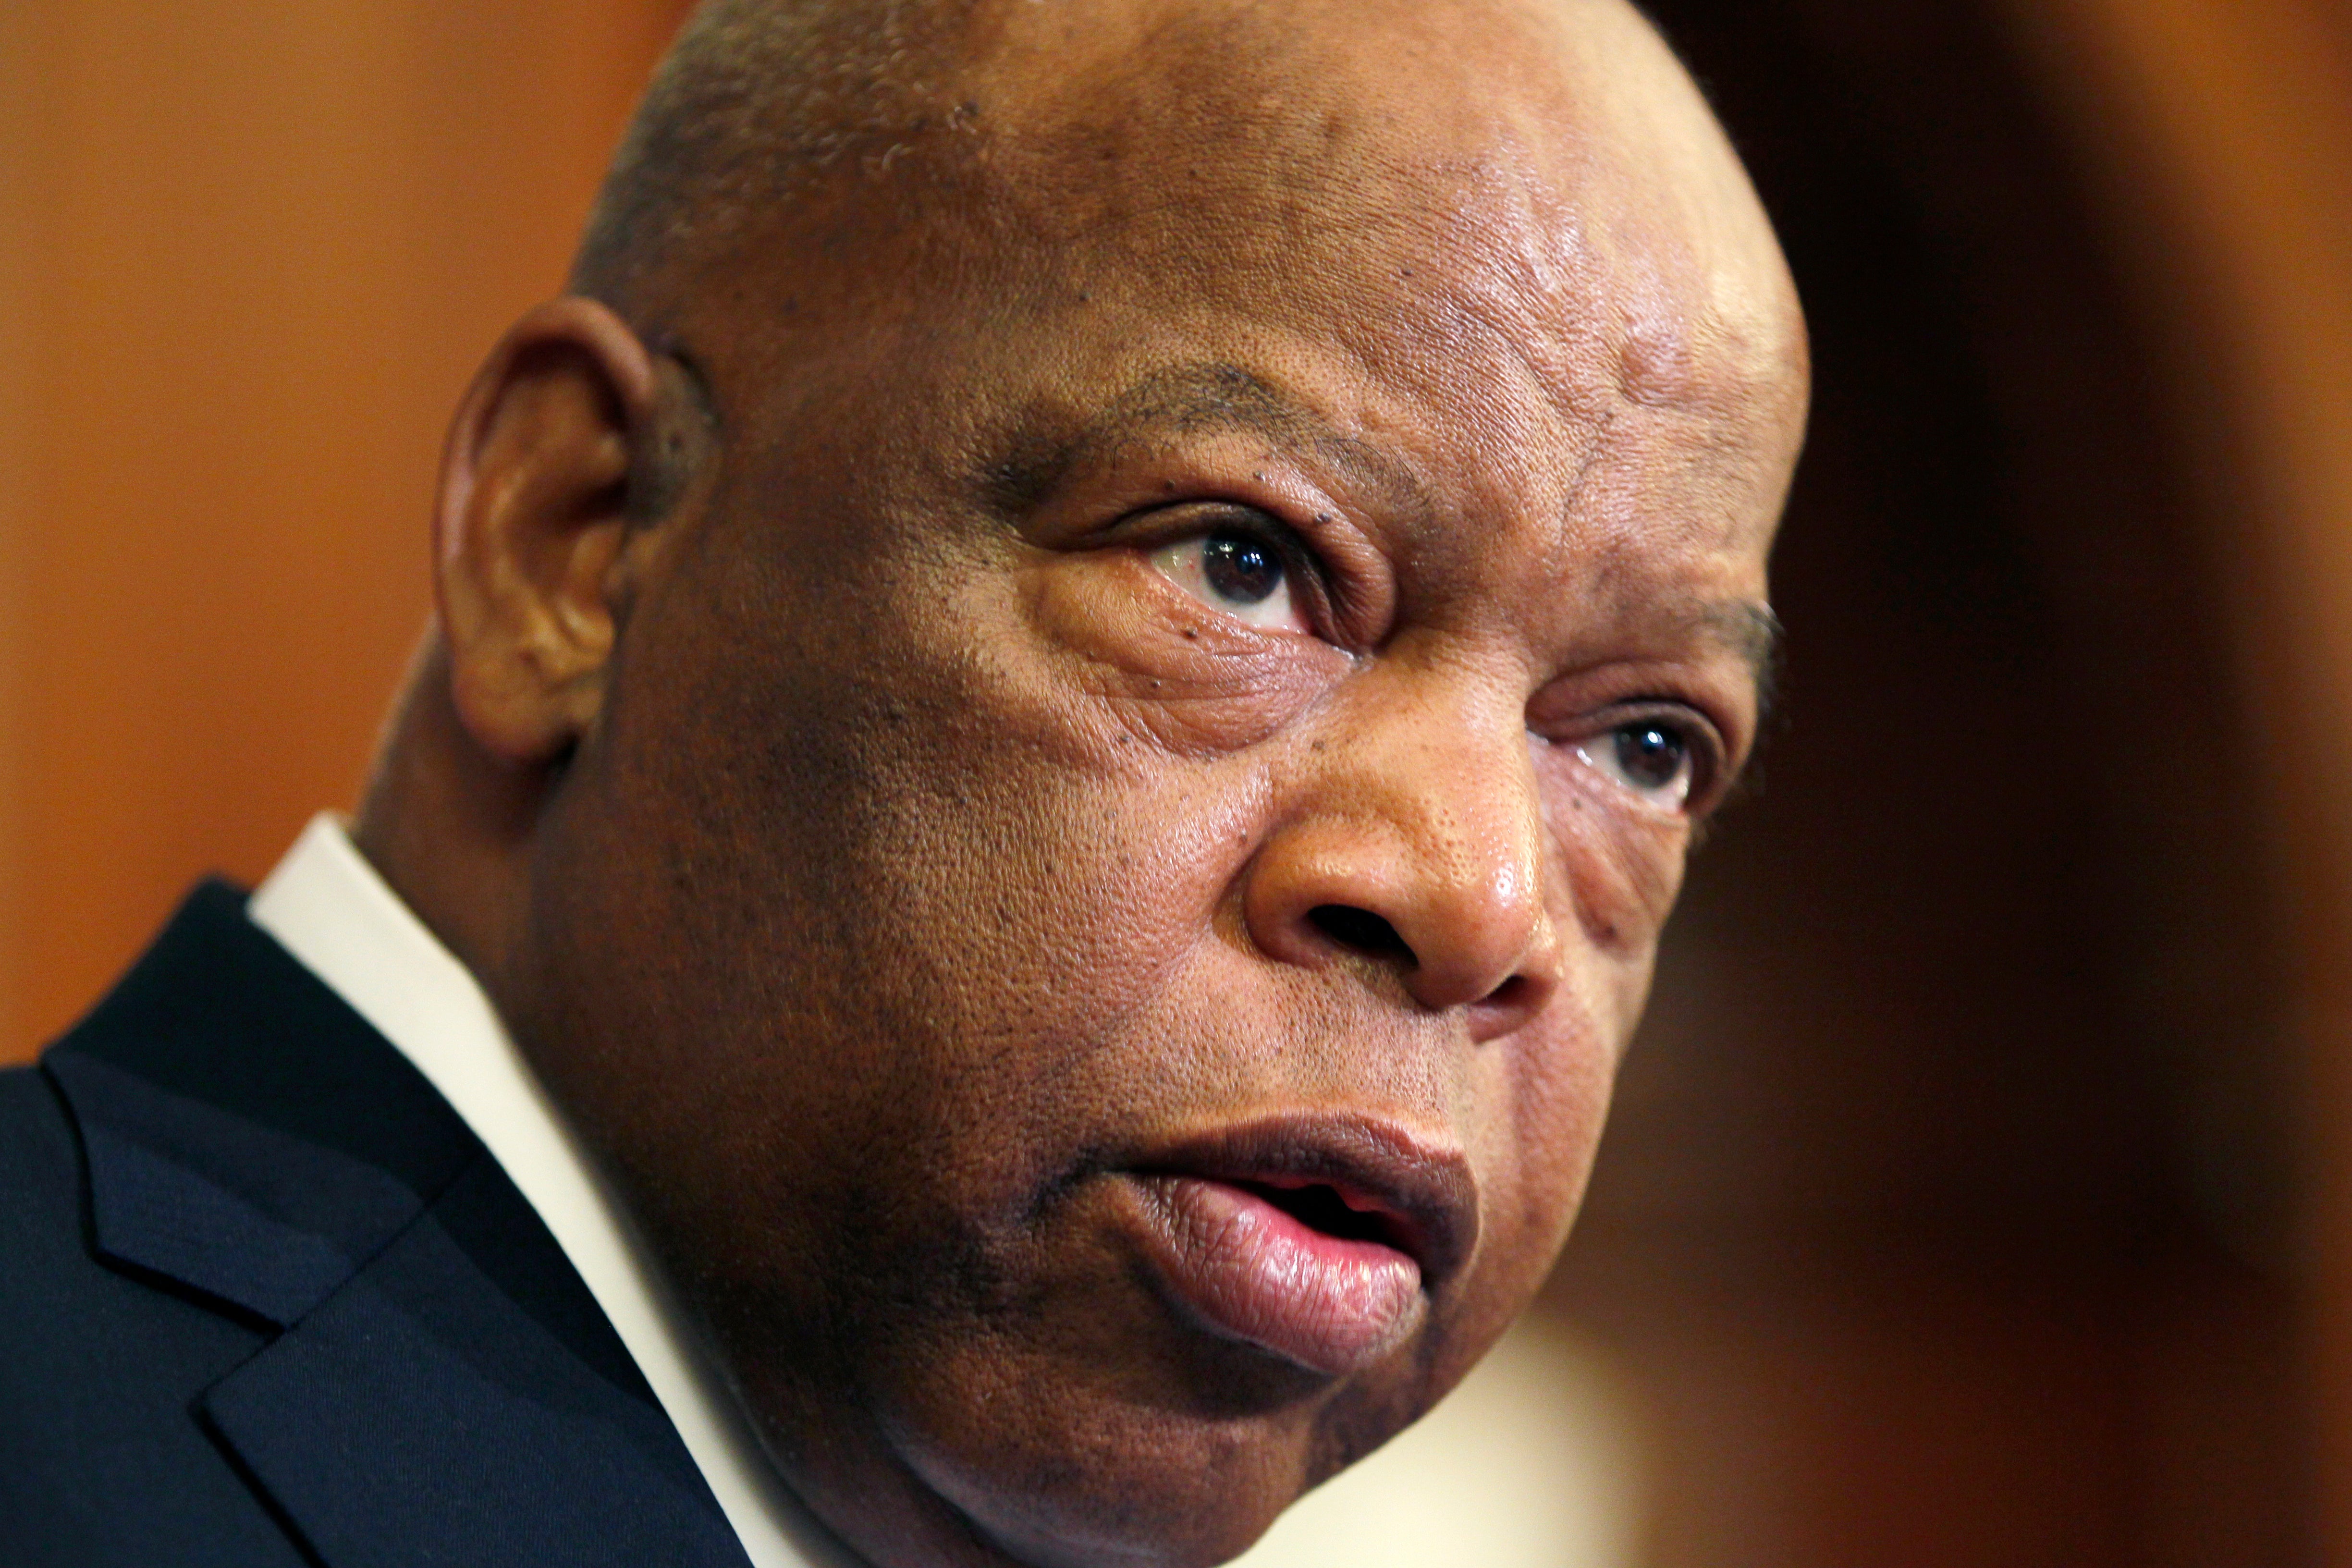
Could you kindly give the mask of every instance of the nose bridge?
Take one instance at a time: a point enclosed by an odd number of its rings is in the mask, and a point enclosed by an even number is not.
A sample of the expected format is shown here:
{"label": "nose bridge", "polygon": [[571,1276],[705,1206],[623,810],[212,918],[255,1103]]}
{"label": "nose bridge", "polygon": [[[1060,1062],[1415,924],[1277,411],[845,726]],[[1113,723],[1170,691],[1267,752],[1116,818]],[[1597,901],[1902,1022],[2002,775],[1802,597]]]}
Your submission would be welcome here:
{"label": "nose bridge", "polygon": [[1329,911],[1361,911],[1387,923],[1404,951],[1389,952],[1410,993],[1426,1007],[1444,1008],[1511,997],[1525,1005],[1549,990],[1558,956],[1546,896],[1545,831],[1521,707],[1466,673],[1423,668],[1365,688],[1309,755],[1297,811],[1263,856],[1265,888],[1252,923],[1286,922],[1291,952],[1328,956],[1333,944],[1364,948]]}

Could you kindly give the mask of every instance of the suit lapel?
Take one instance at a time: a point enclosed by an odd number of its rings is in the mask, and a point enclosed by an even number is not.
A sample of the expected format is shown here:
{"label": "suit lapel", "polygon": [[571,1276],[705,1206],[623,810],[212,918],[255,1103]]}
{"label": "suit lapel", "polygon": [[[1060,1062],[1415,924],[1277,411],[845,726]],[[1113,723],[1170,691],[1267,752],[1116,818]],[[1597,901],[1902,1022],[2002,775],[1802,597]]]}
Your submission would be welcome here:
{"label": "suit lapel", "polygon": [[78,1121],[88,1168],[93,1248],[110,1264],[227,1314],[282,1331],[255,1357],[204,1394],[197,1415],[273,1509],[330,1566],[504,1561],[564,1564],[648,1560],[742,1564],[742,1552],[684,1448],[598,1307],[528,1205],[447,1105],[401,1055],[245,916],[242,895],[217,882],[198,889],[130,977],[43,1061]]}
{"label": "suit lapel", "polygon": [[321,1558],[337,1568],[453,1563],[742,1564],[741,1551],[659,1408],[591,1371],[507,1292],[490,1287],[461,1239],[469,1226],[507,1225],[521,1200],[486,1157],[369,1263],[260,1355],[214,1387],[203,1400],[205,1415]]}
{"label": "suit lapel", "polygon": [[326,1298],[424,1208],[419,1194],[377,1168],[164,1089],[136,1074],[76,1050],[59,1049],[44,1063],[72,1107],[80,1129],[91,1195],[92,1243],[100,1257],[129,1270],[168,1279],[280,1328],[294,1322]]}

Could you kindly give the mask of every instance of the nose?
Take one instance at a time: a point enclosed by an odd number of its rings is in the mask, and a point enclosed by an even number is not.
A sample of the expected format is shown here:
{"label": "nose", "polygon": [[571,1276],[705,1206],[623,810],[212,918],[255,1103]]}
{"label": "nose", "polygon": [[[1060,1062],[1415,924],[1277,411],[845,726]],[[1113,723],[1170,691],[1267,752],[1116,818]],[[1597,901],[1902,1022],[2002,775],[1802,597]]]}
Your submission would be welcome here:
{"label": "nose", "polygon": [[1415,1002],[1431,1010],[1470,1008],[1474,1033],[1484,1038],[1507,1031],[1540,1007],[1559,982],[1562,955],[1546,896],[1546,834],[1525,731],[1517,717],[1486,727],[1432,703],[1414,712],[1391,710],[1375,730],[1326,743],[1298,790],[1296,808],[1268,837],[1244,874],[1244,911],[1253,942],[1277,960],[1316,968],[1349,961],[1391,971]]}

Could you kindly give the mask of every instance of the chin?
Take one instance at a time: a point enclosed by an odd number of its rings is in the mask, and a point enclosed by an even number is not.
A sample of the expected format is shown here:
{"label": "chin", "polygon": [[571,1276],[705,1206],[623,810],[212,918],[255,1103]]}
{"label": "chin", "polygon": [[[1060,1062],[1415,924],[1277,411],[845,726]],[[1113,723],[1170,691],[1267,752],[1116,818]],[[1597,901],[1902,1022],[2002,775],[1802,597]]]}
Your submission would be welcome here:
{"label": "chin", "polygon": [[[786,1469],[812,1505],[880,1568],[1209,1567],[1240,1555],[1305,1491],[1387,1440],[1434,1403],[1487,1345],[1533,1285],[1528,1271],[1544,1250],[1507,1223],[1482,1226],[1480,1189],[1460,1148],[1390,1116],[1287,1113],[1177,1119],[1171,1130],[1128,1137],[1059,1163],[1021,1163],[981,1184],[956,1160],[928,1163],[964,1182],[852,1234],[862,1266],[815,1271],[858,1291],[819,1316],[837,1329],[823,1357],[788,1355],[754,1331],[737,1339],[738,1365],[767,1363],[753,1388],[801,1385],[837,1441],[799,1446]],[[781,1449],[801,1421],[786,1403],[756,1399]]]}
{"label": "chin", "polygon": [[[1344,1369],[1305,1362],[1328,1344],[1295,1343],[1288,1354],[1246,1339],[1207,1315],[1168,1279],[1176,1269],[1140,1248],[1129,1266],[1082,1287],[1050,1282],[988,1322],[943,1323],[887,1356],[889,1394],[878,1402],[882,1436],[898,1466],[987,1547],[986,1558],[1046,1568],[1207,1568],[1244,1552],[1303,1492],[1385,1441],[1434,1402],[1475,1352],[1442,1304],[1420,1300],[1392,1339]],[[1106,1183],[1096,1201],[1117,1215],[1153,1212],[1135,1184]]]}
{"label": "chin", "polygon": [[1038,1462],[1033,1447],[908,1441],[901,1454],[928,1489],[949,1505],[995,1553],[1034,1568],[1211,1568],[1245,1552],[1318,1476],[1312,1422],[1281,1418],[1206,1421],[1186,1414],[1130,1409],[1086,1413],[1082,1406],[1065,1406],[1076,1427],[1070,1447]]}

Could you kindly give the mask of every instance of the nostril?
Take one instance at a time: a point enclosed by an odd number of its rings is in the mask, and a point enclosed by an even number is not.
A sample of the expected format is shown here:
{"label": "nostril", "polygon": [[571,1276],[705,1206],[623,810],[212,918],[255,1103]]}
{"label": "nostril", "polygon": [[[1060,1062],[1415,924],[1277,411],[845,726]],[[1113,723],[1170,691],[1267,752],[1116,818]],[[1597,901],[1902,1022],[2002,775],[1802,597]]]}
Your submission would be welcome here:
{"label": "nostril", "polygon": [[1418,963],[1414,953],[1389,921],[1368,910],[1350,906],[1326,904],[1310,910],[1307,920],[1327,937],[1345,948],[1376,957],[1401,957],[1409,967]]}
{"label": "nostril", "polygon": [[1499,985],[1483,1000],[1490,1006],[1514,1006],[1518,1005],[1526,995],[1530,986],[1523,975],[1513,975]]}

